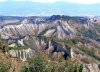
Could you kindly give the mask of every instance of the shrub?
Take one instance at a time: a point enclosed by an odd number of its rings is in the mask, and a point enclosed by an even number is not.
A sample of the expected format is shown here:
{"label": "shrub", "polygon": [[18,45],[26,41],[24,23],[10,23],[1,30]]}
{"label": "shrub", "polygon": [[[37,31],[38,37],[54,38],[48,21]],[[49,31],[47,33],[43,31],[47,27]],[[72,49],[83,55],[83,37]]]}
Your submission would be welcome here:
{"label": "shrub", "polygon": [[66,45],[70,47],[74,45],[74,43],[70,40],[65,40],[64,43],[64,45]]}
{"label": "shrub", "polygon": [[11,64],[10,63],[0,62],[0,72],[8,72],[11,66]]}
{"label": "shrub", "polygon": [[69,59],[64,63],[65,65],[65,70],[62,72],[82,72],[83,68],[80,67],[80,64],[75,63],[75,62],[70,59]]}
{"label": "shrub", "polygon": [[32,60],[31,63],[35,64],[34,65],[34,69],[33,67],[34,71],[35,72],[44,72],[46,69],[47,62],[48,63],[46,58],[41,55],[37,55],[39,56],[35,56]]}
{"label": "shrub", "polygon": [[74,61],[71,61],[71,59],[66,60],[66,61],[62,59],[60,60],[61,59],[55,60],[51,60],[48,58],[42,55],[38,55],[36,56],[31,60],[29,61],[29,65],[25,67],[24,66],[21,72],[82,72],[83,68],[83,66],[75,63]]}
{"label": "shrub", "polygon": [[83,64],[81,64],[79,68],[79,72],[83,72]]}
{"label": "shrub", "polygon": [[84,29],[86,30],[82,30],[82,32],[83,36],[88,37],[92,39],[96,39],[98,35],[97,35],[95,30],[90,30]]}
{"label": "shrub", "polygon": [[22,68],[20,72],[31,72],[31,70],[29,66],[26,66],[22,67]]}

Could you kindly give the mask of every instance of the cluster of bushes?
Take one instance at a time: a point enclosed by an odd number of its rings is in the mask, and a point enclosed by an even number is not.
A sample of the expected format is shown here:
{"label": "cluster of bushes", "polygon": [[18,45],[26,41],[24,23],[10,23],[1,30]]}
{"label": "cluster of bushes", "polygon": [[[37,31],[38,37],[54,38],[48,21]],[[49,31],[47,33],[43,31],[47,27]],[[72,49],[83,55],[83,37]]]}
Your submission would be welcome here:
{"label": "cluster of bushes", "polygon": [[99,33],[100,31],[100,25],[96,25],[95,28]]}
{"label": "cluster of bushes", "polygon": [[83,72],[83,67],[82,63],[81,65],[77,64],[73,61],[70,60],[72,59],[69,59],[65,61],[66,60],[59,58],[61,59],[55,60],[49,59],[49,58],[39,54],[40,55],[35,56],[32,60],[29,61],[29,65],[23,67],[21,71],[22,72]]}
{"label": "cluster of bushes", "polygon": [[96,31],[94,30],[90,30],[84,29],[86,30],[82,30],[83,36],[88,37],[92,39],[96,39],[97,37]]}
{"label": "cluster of bushes", "polygon": [[73,46],[76,42],[73,38],[72,40],[65,40],[63,41],[64,45],[67,45],[69,47]]}
{"label": "cluster of bushes", "polygon": [[6,62],[7,63],[3,62],[0,62],[0,72],[9,72],[9,70],[11,66],[11,64]]}

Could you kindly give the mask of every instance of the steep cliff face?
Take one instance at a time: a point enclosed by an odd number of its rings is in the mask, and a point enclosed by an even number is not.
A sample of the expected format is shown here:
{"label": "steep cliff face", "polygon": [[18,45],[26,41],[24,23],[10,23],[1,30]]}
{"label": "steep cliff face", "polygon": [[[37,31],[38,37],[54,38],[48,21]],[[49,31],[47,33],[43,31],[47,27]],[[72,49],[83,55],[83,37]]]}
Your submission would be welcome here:
{"label": "steep cliff face", "polygon": [[34,35],[34,36],[42,34],[42,35],[49,36],[51,35],[56,37],[60,39],[65,39],[68,35],[70,39],[71,34],[75,33],[73,29],[67,24],[64,23],[62,26],[62,22],[58,21],[54,23],[54,25],[50,24],[38,24],[40,25],[36,24],[27,24],[13,25],[4,26],[1,30],[1,32],[3,36],[3,37],[7,37],[5,38],[6,40],[8,36],[8,38],[12,37],[10,38],[15,38],[19,36],[23,37],[24,36],[30,35]]}
{"label": "steep cliff face", "polygon": [[10,50],[7,52],[5,53],[8,55],[13,56],[11,57],[16,57],[21,60],[23,61],[27,61],[28,59],[32,58],[35,53],[34,50],[33,50],[29,48],[28,49],[24,49],[16,50]]}
{"label": "steep cliff face", "polygon": [[[56,29],[56,33],[60,28],[61,32],[65,31],[63,32],[68,34],[75,33],[77,34],[75,35],[81,35],[95,39],[96,39],[95,36],[98,38],[99,38],[100,34],[99,26],[100,28],[99,19],[100,21],[99,17],[79,17],[75,16],[77,17],[64,16],[56,15],[58,16],[54,15],[50,17],[36,17],[38,16],[34,17],[36,16],[26,17],[2,17],[0,18],[1,22],[1,26],[4,30],[5,32],[5,28],[8,32],[11,31],[9,32],[14,32],[16,33],[15,29],[16,30],[20,33],[17,34],[24,33],[29,33],[38,34],[42,32],[45,34],[45,32],[49,30]],[[10,29],[9,31],[8,29],[9,27]],[[25,32],[25,28],[27,28],[26,30]],[[7,25],[7,28],[5,26]],[[19,21],[18,23],[16,22]],[[15,25],[13,26],[10,25]],[[6,21],[6,25],[5,24]],[[13,30],[15,31],[12,31]],[[92,35],[93,34],[95,35]]]}

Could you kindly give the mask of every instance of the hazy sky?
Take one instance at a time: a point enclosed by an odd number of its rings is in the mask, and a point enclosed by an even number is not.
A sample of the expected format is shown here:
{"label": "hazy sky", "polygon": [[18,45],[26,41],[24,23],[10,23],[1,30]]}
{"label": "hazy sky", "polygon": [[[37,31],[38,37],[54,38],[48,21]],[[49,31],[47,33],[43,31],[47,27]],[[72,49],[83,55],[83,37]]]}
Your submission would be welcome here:
{"label": "hazy sky", "polygon": [[0,15],[51,15],[56,14],[71,15],[95,15],[100,16],[100,0],[0,0]]}
{"label": "hazy sky", "polygon": [[63,1],[75,3],[86,4],[91,4],[100,3],[100,0],[0,0],[0,2],[7,1],[28,1],[37,2],[50,3],[58,1]]}

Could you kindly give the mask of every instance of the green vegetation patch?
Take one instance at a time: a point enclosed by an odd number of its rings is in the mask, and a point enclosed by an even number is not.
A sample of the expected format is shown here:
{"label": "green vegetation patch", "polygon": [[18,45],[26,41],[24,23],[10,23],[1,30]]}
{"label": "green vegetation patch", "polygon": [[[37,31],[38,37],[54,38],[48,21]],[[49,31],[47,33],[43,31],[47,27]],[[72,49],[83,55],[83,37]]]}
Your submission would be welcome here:
{"label": "green vegetation patch", "polygon": [[83,52],[87,55],[95,59],[95,60],[100,61],[100,58],[93,53],[95,52],[85,49],[87,48],[82,47],[78,47],[79,50]]}
{"label": "green vegetation patch", "polygon": [[38,54],[40,55],[35,55],[37,56],[33,57],[33,59],[29,61],[29,65],[28,66],[24,66],[21,71],[22,72],[83,72],[83,66],[81,63],[81,65],[76,63],[70,59],[66,60],[67,61],[63,60],[64,61],[57,59],[59,60],[51,60],[51,59],[46,57],[41,54]]}
{"label": "green vegetation patch", "polygon": [[9,47],[9,50],[16,50],[27,49],[30,47],[26,46],[19,46],[17,47]]}
{"label": "green vegetation patch", "polygon": [[89,30],[86,29],[82,30],[82,32],[83,36],[88,37],[92,39],[96,39],[97,37],[96,31],[94,30]]}
{"label": "green vegetation patch", "polygon": [[96,30],[100,33],[100,25],[95,25],[97,26],[94,26]]}
{"label": "green vegetation patch", "polygon": [[0,62],[0,72],[9,72],[9,70],[11,66],[11,64],[6,62]]}
{"label": "green vegetation patch", "polygon": [[74,45],[74,44],[72,40],[65,40],[63,41],[64,45],[66,45],[70,47]]}

